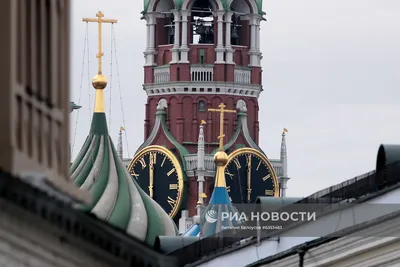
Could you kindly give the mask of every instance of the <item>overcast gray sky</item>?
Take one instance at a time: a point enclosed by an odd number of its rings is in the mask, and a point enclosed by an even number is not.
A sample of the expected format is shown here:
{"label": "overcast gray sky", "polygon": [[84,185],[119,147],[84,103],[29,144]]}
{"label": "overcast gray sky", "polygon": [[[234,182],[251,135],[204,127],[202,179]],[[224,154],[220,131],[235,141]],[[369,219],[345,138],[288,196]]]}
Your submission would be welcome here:
{"label": "overcast gray sky", "polygon": [[[270,158],[279,158],[282,127],[287,127],[288,173],[291,178],[288,184],[288,196],[307,196],[319,190],[374,169],[378,147],[382,143],[400,143],[400,107],[398,103],[400,96],[400,0],[269,0],[262,4],[268,21],[263,23],[261,29],[261,41],[264,91],[259,99],[260,107],[260,145]],[[120,81],[118,85],[115,57],[112,69],[112,86],[105,89],[107,115],[110,109],[110,95],[111,91],[111,125],[110,132],[116,144],[119,127],[123,124],[121,95],[128,139],[128,147],[124,139],[124,157],[131,157],[143,140],[144,105],[146,101],[146,94],[142,89],[145,40],[145,22],[140,20],[143,1],[121,0],[74,0],[72,10],[72,53],[71,100],[83,106],[77,119],[77,113],[71,114],[71,143],[76,129],[76,137],[73,146],[73,157],[77,154],[88,133],[94,97],[94,89],[88,86],[88,68],[85,64],[81,91],[82,64],[86,26],[81,17],[95,17],[97,10],[102,10],[106,17],[118,19],[118,24],[114,25]],[[93,23],[89,26],[90,70],[90,80],[96,73],[97,28]],[[110,80],[111,72],[111,27],[107,24],[104,28],[104,72]]]}

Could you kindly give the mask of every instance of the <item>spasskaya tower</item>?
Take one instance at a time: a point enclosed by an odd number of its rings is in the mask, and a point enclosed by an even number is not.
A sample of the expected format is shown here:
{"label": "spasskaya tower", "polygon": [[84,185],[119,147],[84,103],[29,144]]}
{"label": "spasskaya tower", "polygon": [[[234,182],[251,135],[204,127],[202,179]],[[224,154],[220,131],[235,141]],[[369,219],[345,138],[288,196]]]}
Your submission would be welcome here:
{"label": "spasskaya tower", "polygon": [[[160,203],[166,198],[170,207],[164,207],[174,219],[181,217],[181,210],[188,210],[189,216],[195,215],[197,206],[206,204],[214,185],[214,174],[215,169],[213,157],[218,145],[220,114],[216,112],[208,112],[208,108],[217,108],[223,102],[228,110],[236,110],[236,113],[226,113],[224,120],[224,150],[228,155],[241,148],[251,148],[265,154],[258,146],[259,138],[259,113],[258,98],[262,90],[262,79],[260,43],[260,22],[264,20],[261,0],[145,0],[143,15],[147,28],[143,89],[148,96],[145,108],[144,142],[138,149],[128,168],[133,174],[146,193],[151,186],[152,196]],[[157,153],[171,159],[172,164],[182,182],[169,180],[168,170],[163,173],[159,159],[151,161],[152,155]],[[148,166],[150,161],[155,171],[149,183],[144,165]],[[142,165],[136,164],[140,161],[148,163]],[[177,190],[177,195],[171,191]]]}

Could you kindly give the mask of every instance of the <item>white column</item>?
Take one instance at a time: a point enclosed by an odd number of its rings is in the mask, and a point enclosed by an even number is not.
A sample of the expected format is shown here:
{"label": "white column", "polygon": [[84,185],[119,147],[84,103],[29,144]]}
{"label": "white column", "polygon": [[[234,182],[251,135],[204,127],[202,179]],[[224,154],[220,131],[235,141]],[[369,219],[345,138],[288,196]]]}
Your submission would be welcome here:
{"label": "white column", "polygon": [[250,19],[250,26],[251,30],[250,37],[251,41],[250,42],[250,49],[248,53],[250,56],[250,62],[249,66],[258,66],[257,61],[258,54],[257,53],[256,44],[257,40],[256,35],[257,17],[256,16],[258,15],[253,14]]}
{"label": "white column", "polygon": [[148,51],[150,46],[150,24],[146,23],[146,34],[147,32],[146,37],[146,50],[144,51]]}
{"label": "white column", "polygon": [[218,16],[217,21],[218,25],[217,26],[217,45],[215,49],[216,53],[216,59],[215,64],[224,64],[225,62],[223,57],[225,50],[223,46],[223,20],[224,12],[222,11],[218,11],[217,13],[216,11],[217,18]]}
{"label": "white column", "polygon": [[145,66],[150,66],[154,65],[155,46],[155,32],[156,18],[156,14],[152,13],[148,13],[150,14],[146,14],[147,26],[147,34],[148,32],[147,41],[147,47],[145,52],[144,52],[146,60]]}
{"label": "white column", "polygon": [[260,32],[261,34],[260,24],[262,20],[262,17],[260,16],[258,16],[256,23],[256,44],[257,56],[257,60],[256,64],[257,66],[261,66],[262,52],[261,54],[260,45]]}
{"label": "white column", "polygon": [[251,33],[251,37],[250,50],[256,50],[256,23],[255,18],[252,18],[250,21]]}
{"label": "white column", "polygon": [[172,49],[171,48],[172,55],[172,59],[170,63],[177,63],[179,60],[179,55],[180,37],[180,12],[177,10],[176,9],[173,13],[174,17],[174,45]]}
{"label": "white column", "polygon": [[187,42],[188,36],[188,21],[189,11],[187,10],[182,10],[181,12],[182,20],[181,18],[182,32],[182,38],[180,50],[181,54],[181,58],[179,62],[182,63],[189,63],[188,58],[188,54],[189,50]]}
{"label": "white column", "polygon": [[225,41],[226,55],[226,63],[229,64],[235,64],[233,60],[233,56],[234,50],[232,49],[231,42],[231,22],[233,13],[231,12],[227,12],[225,16],[226,28],[225,27],[226,35]]}
{"label": "white column", "polygon": [[255,47],[257,51],[260,51],[260,26],[258,23],[256,26],[256,42]]}

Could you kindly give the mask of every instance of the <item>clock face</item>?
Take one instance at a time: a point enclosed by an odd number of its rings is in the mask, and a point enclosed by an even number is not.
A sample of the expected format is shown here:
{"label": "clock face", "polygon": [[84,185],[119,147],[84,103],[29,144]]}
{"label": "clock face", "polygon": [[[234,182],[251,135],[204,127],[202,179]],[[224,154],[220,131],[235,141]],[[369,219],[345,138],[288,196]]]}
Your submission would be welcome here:
{"label": "clock face", "polygon": [[279,196],[279,188],[274,170],[267,158],[255,149],[247,148],[242,149],[239,149],[233,152],[229,157],[228,163],[225,168],[225,175],[228,193],[230,195],[232,203],[254,203],[259,196]]}
{"label": "clock face", "polygon": [[180,207],[182,201],[183,187],[183,177],[181,167],[177,159],[170,151],[163,147],[157,146],[149,146],[137,154],[128,166],[128,170],[132,177],[149,196],[153,199],[173,218],[177,213]]}

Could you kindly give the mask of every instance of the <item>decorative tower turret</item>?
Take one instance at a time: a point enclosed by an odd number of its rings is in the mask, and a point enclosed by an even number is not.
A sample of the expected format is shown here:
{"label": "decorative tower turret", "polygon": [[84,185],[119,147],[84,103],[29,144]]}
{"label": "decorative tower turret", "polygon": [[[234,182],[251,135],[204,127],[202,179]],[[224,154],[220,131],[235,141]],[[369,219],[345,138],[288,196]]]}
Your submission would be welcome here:
{"label": "decorative tower turret", "polygon": [[[241,202],[245,197],[245,202],[253,202],[260,192],[269,196],[279,195],[279,187],[272,167],[259,145],[258,98],[262,91],[260,39],[260,24],[263,19],[262,0],[144,0],[143,17],[146,21],[147,33],[145,55],[143,88],[148,97],[145,109],[144,142],[127,168],[136,177],[144,190],[150,195],[148,172],[147,168],[140,169],[140,162],[150,163],[145,153],[162,153],[157,146],[161,146],[168,150],[179,160],[183,174],[183,184],[178,190],[178,197],[170,201],[170,207],[166,203],[166,208],[171,215],[178,215],[176,203],[182,203],[178,209],[185,210],[184,214],[190,217],[197,215],[196,207],[209,204],[206,198],[199,199],[200,191],[209,196],[213,192],[216,167],[214,157],[219,148],[219,125],[222,124],[226,140],[223,150],[229,156],[235,151],[241,148],[250,148],[249,153],[258,154],[254,158],[262,160],[264,168],[257,175],[270,173],[271,180],[266,181],[265,186],[256,186],[250,179],[258,172],[245,173],[246,183],[239,182],[241,186],[247,186],[244,190],[236,188],[238,192],[246,192],[246,196],[237,195],[231,199],[233,203]],[[161,188],[166,181],[161,166],[152,179],[151,192],[156,192],[158,187],[159,195],[153,194],[155,201],[164,202],[171,192]],[[225,107],[236,112],[227,113],[223,120],[215,112],[207,112],[209,108],[217,108],[221,103],[225,103]],[[229,160],[227,167],[232,166],[234,159],[232,155]],[[202,121],[207,122],[206,130],[200,125]],[[204,131],[200,139],[199,132]],[[243,154],[234,154],[238,157]]]}
{"label": "decorative tower turret", "polygon": [[118,134],[118,142],[117,146],[118,156],[121,160],[122,162],[123,158],[123,147],[122,136],[122,132],[126,130],[122,127],[121,126]]}
{"label": "decorative tower turret", "polygon": [[202,213],[202,209],[204,205],[204,199],[206,196],[204,192],[204,183],[205,179],[204,178],[206,174],[205,171],[205,155],[204,134],[204,126],[206,123],[205,121],[201,121],[199,132],[198,144],[197,159],[197,168],[196,172],[198,185],[198,195],[197,210],[197,214],[199,217]]}
{"label": "decorative tower turret", "polygon": [[287,153],[286,144],[285,133],[289,131],[285,128],[284,128],[282,133],[281,150],[280,154],[280,158],[282,165],[282,172],[280,177],[279,178],[280,190],[281,188],[280,196],[282,197],[286,197],[286,195],[287,183],[290,178],[288,177],[287,170]]}

